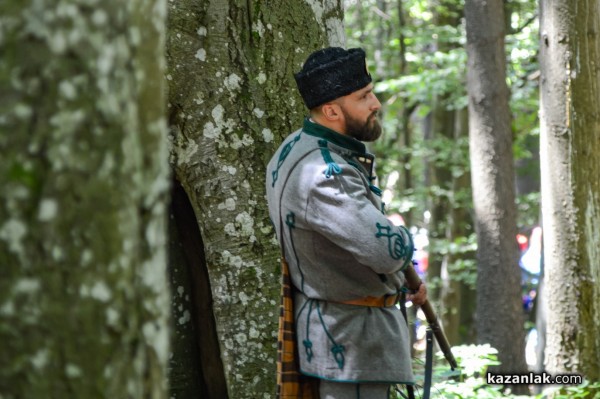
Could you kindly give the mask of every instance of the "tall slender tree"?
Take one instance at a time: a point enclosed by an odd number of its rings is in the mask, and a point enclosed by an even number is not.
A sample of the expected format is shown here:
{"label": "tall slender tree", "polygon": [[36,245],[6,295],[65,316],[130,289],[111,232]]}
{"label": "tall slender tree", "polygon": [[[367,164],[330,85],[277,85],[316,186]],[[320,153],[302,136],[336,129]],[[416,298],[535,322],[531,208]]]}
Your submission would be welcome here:
{"label": "tall slender tree", "polygon": [[164,88],[165,0],[145,0],[93,2],[78,0],[56,2],[7,0],[0,3],[0,208],[0,395],[4,398],[98,398],[166,398],[166,365],[169,349],[168,330],[169,300],[166,278],[166,207],[169,170]]}
{"label": "tall slender tree", "polygon": [[[274,391],[276,338],[279,286],[279,250],[266,209],[264,172],[266,163],[283,138],[300,127],[305,111],[292,77],[309,53],[328,44],[344,45],[343,14],[341,1],[319,0],[301,2],[269,1],[182,0],[170,3],[168,44],[169,82],[169,113],[173,146],[172,162],[176,177],[184,188],[192,207],[201,233],[212,296],[204,297],[214,311],[215,326],[229,398],[260,397]],[[195,303],[199,308],[207,303]]]}
{"label": "tall slender tree", "polygon": [[[465,224],[460,220],[454,220],[453,206],[452,202],[454,181],[452,162],[448,159],[441,162],[439,152],[432,152],[428,164],[433,192],[430,198],[431,219],[429,229],[431,248],[442,248],[440,244],[453,241],[459,226]],[[454,277],[449,274],[450,264],[453,260],[449,253],[434,250],[429,253],[429,266],[427,274],[428,279],[438,279],[441,283],[439,288],[430,290],[432,299],[440,304],[441,315],[451,343],[457,344],[458,334],[458,326],[457,319],[460,306],[458,300],[460,294],[457,281],[450,281]],[[459,142],[455,138],[456,133],[458,111],[451,106],[451,88],[449,87],[440,93],[435,93],[431,107],[430,122],[428,126],[430,131],[426,133],[426,138],[432,142],[442,143],[445,147]],[[455,27],[460,23],[461,13],[455,1],[432,1],[430,5],[436,27],[444,28]],[[438,36],[433,51],[446,54],[457,45],[450,43],[446,35]]]}
{"label": "tall slender tree", "polygon": [[524,330],[520,291],[520,274],[518,264],[518,257],[512,140],[511,121],[508,104],[509,92],[506,82],[506,61],[504,44],[505,30],[503,0],[478,1],[466,0],[465,11],[467,35],[470,151],[475,223],[478,246],[477,255],[478,265],[477,288],[477,332],[479,342],[489,343],[499,351],[499,359],[502,363],[499,367],[500,371],[522,372],[526,370],[524,355]]}
{"label": "tall slender tree", "polygon": [[548,307],[547,317],[546,368],[552,373],[567,372],[582,373],[591,380],[600,380],[600,243],[600,135],[600,79],[597,71],[600,60],[600,5],[596,2],[578,2],[541,0],[541,49],[540,54],[541,74],[541,155],[545,274],[545,290]]}

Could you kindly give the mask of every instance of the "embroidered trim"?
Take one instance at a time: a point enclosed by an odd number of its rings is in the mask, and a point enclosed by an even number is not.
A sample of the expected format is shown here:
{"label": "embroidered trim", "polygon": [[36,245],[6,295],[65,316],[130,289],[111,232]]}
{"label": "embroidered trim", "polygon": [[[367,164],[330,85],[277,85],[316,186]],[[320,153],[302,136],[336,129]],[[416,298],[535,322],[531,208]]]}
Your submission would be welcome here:
{"label": "embroidered trim", "polygon": [[345,360],[344,353],[345,347],[336,343],[333,337],[327,329],[321,314],[320,304],[321,303],[317,302],[317,312],[323,328],[329,339],[333,345],[331,350],[337,363],[339,368],[343,370]]}
{"label": "embroidered trim", "polygon": [[361,165],[359,163],[352,161],[354,160],[349,159],[346,161],[360,172],[364,174],[364,170],[363,172]]}
{"label": "embroidered trim", "polygon": [[382,190],[378,187],[372,184],[370,184],[369,187],[372,192],[376,195],[380,197],[382,196]]}
{"label": "embroidered trim", "polygon": [[279,156],[276,169],[272,173],[273,182],[271,183],[273,188],[278,178],[278,172],[280,168],[289,154],[292,150],[295,144],[300,140],[302,132],[300,132],[293,140],[289,142],[283,147]]}
{"label": "embroidered trim", "polygon": [[[312,311],[316,308],[318,316],[324,331],[332,345],[331,351],[336,362],[339,368],[343,369],[345,362],[345,357],[344,355],[345,347],[337,343],[327,328],[323,319],[319,301],[314,299],[309,299],[309,308],[307,313],[306,332],[306,338],[302,342],[304,346],[308,362],[311,362],[314,355],[312,347],[313,347],[312,341],[310,339],[310,318]],[[313,305],[316,301],[316,305],[314,308]]]}
{"label": "embroidered trim", "polygon": [[327,141],[323,139],[319,139],[318,143],[321,150],[322,157],[327,165],[327,169],[324,172],[326,178],[330,178],[332,174],[341,174],[342,170],[341,168],[332,158],[328,148]]}
{"label": "embroidered trim", "polygon": [[312,306],[314,302],[313,298],[308,300],[309,304],[309,308],[307,313],[306,332],[306,339],[302,341],[305,348],[305,350],[307,357],[308,362],[311,362],[313,356],[312,343],[309,336],[310,334],[310,316],[312,312]]}
{"label": "embroidered trim", "polygon": [[304,120],[303,129],[304,133],[329,141],[348,150],[353,151],[359,154],[365,154],[366,150],[365,144],[349,136],[341,134],[318,123],[312,122],[308,118]]}
{"label": "embroidered trim", "polygon": [[295,216],[294,212],[290,211],[286,216],[285,224],[289,227],[289,233],[291,244],[292,249],[301,278],[301,286],[300,288],[301,292],[304,292],[304,276],[297,253],[294,242],[292,231],[295,227]]}
{"label": "embroidered trim", "polygon": [[382,225],[377,222],[376,225],[378,231],[375,235],[376,238],[387,237],[389,254],[394,260],[404,259],[404,263],[399,270],[404,270],[411,261],[414,251],[414,244],[410,232],[403,226],[397,226],[401,233],[392,232],[392,227],[387,225]]}

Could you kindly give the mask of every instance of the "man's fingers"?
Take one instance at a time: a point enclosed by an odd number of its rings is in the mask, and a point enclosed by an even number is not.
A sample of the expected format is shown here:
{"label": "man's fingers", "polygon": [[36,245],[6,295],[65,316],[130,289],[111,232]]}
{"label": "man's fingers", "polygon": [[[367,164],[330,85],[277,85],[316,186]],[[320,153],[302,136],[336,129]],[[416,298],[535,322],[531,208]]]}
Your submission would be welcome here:
{"label": "man's fingers", "polygon": [[407,295],[407,299],[411,301],[415,304],[418,305],[422,305],[427,299],[427,290],[425,285],[421,284],[417,292],[413,294],[409,294]]}

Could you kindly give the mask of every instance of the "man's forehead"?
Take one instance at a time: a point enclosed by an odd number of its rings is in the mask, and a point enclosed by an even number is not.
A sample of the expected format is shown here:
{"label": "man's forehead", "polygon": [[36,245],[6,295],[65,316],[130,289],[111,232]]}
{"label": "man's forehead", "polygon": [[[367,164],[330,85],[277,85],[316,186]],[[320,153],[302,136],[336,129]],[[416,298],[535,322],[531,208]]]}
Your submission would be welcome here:
{"label": "man's forehead", "polygon": [[375,88],[374,87],[373,83],[370,83],[365,86],[364,87],[346,95],[338,98],[332,101],[332,102],[336,103],[341,101],[342,102],[347,98],[357,98],[368,92],[373,90]]}

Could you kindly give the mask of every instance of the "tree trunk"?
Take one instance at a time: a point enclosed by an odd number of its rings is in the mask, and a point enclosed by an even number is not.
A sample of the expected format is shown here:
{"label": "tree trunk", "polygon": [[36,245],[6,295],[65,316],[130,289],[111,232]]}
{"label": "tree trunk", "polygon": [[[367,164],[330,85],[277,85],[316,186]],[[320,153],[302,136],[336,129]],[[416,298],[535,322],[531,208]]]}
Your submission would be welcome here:
{"label": "tree trunk", "polygon": [[272,2],[248,1],[244,2],[183,0],[170,3],[168,47],[169,75],[169,108],[173,147],[172,162],[175,173],[190,199],[203,239],[219,343],[229,398],[262,398],[274,393],[277,319],[279,302],[279,250],[268,215],[264,192],[265,165],[283,138],[299,127],[306,112],[293,78],[310,52],[329,44],[342,45],[344,41],[341,1]]}
{"label": "tree trunk", "polygon": [[[169,217],[169,267],[170,285],[172,294],[171,313],[171,354],[169,360],[169,396],[173,399],[182,399],[191,398],[198,395],[203,398],[208,397],[206,384],[201,373],[200,355],[196,339],[198,330],[193,319],[194,309],[194,299],[192,293],[192,285],[191,268],[187,260],[182,242],[184,232],[180,230],[175,216],[179,206],[172,198]],[[177,192],[173,192],[172,197],[177,196]]]}
{"label": "tree trunk", "polygon": [[202,398],[227,398],[227,389],[212,305],[212,297],[202,239],[192,206],[185,191],[178,181],[173,182],[171,194],[170,237],[169,266],[173,296],[172,307],[173,353],[170,359],[169,385],[171,399],[184,399],[197,397],[199,393]]}
{"label": "tree trunk", "polygon": [[600,81],[598,75],[600,60],[600,42],[598,38],[600,23],[600,6],[597,2],[577,3],[563,0],[553,1],[542,0],[541,5],[541,144],[542,200],[544,235],[545,285],[548,306],[546,353],[546,367],[551,373],[568,372],[583,373],[589,380],[596,381],[600,379],[600,248],[600,119],[598,112],[600,100]]}
{"label": "tree trunk", "polygon": [[[456,265],[464,255],[452,249],[455,242],[465,235],[467,225],[471,225],[468,212],[457,200],[460,196],[458,191],[469,187],[462,187],[469,174],[465,171],[461,182],[454,172],[459,166],[454,158],[457,151],[452,151],[453,157],[439,159],[439,151],[434,154],[435,161],[431,163],[437,191],[433,193],[433,202],[430,235],[431,233],[432,250],[430,252],[428,276],[439,276],[440,280],[439,294],[431,299],[438,300],[441,319],[450,343],[455,345],[459,344],[459,334],[462,285],[455,274]],[[433,140],[440,141],[446,145],[453,146],[459,151],[460,135],[468,134],[466,119],[460,119],[468,113],[449,108],[450,92],[444,92],[435,96],[432,108],[432,120]],[[437,27],[457,27],[460,23],[461,9],[454,1],[432,1],[430,7],[434,10],[434,20]],[[456,44],[450,43],[443,37],[436,41],[436,51],[447,53],[456,48]],[[444,247],[449,249],[437,254],[436,247]]]}
{"label": "tree trunk", "polygon": [[505,66],[503,0],[491,0],[484,2],[468,0],[465,5],[467,36],[470,150],[475,222],[478,245],[477,255],[478,263],[477,293],[477,329],[479,343],[489,343],[499,351],[499,371],[524,372],[526,368],[524,357],[524,330],[520,291],[520,273],[518,265],[518,256],[513,164],[511,123],[508,103],[509,93],[505,80],[506,74]]}
{"label": "tree trunk", "polygon": [[[442,278],[442,269],[447,267],[447,259],[445,255],[440,249],[447,243],[449,226],[449,216],[451,208],[449,198],[451,192],[452,176],[448,160],[440,161],[438,152],[432,151],[428,165],[431,170],[430,175],[432,179],[430,187],[431,215],[429,226],[430,249],[427,276],[430,281],[440,281],[432,287],[429,294],[433,302],[440,303],[443,283]],[[431,132],[429,140],[436,143],[443,139],[449,141],[454,135],[455,112],[446,109],[446,95],[438,95],[432,105],[431,118]],[[430,148],[436,148],[433,143]],[[447,309],[452,306],[448,304]]]}
{"label": "tree trunk", "polygon": [[168,319],[169,299],[166,275],[166,203],[169,180],[164,101],[164,36],[166,1],[160,0],[97,3],[91,8],[88,1],[53,2],[7,0],[0,7],[0,93],[0,146],[3,155],[0,164],[0,351],[0,391],[3,398],[166,398],[166,366],[169,349]]}
{"label": "tree trunk", "polygon": [[[473,234],[471,208],[464,203],[465,195],[471,193],[470,187],[471,177],[469,170],[464,170],[462,175],[452,175],[450,192],[452,193],[448,218],[448,224],[447,239],[450,244],[454,244],[446,255],[442,267],[441,312],[443,325],[450,345],[456,345],[474,342],[474,322],[473,315],[475,311],[475,301],[470,298],[474,298],[475,286],[466,282],[464,278],[468,273],[467,265],[474,261],[475,252],[466,248],[463,242]],[[468,113],[466,108],[455,111],[454,142],[459,143],[468,137]],[[457,267],[461,263],[466,266]],[[458,247],[457,242],[463,243]],[[464,276],[457,276],[459,272]]]}

